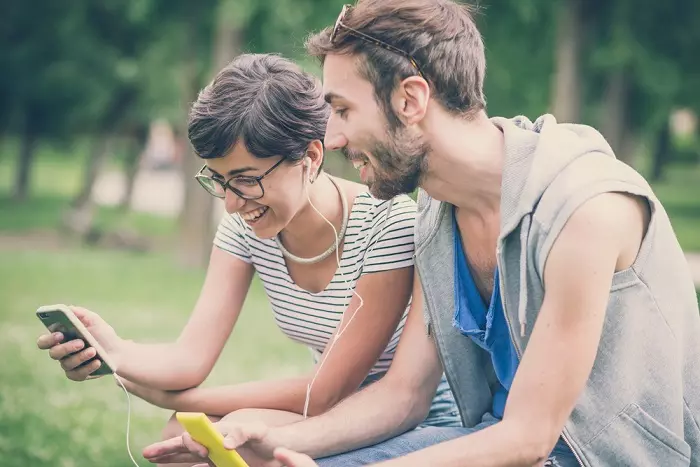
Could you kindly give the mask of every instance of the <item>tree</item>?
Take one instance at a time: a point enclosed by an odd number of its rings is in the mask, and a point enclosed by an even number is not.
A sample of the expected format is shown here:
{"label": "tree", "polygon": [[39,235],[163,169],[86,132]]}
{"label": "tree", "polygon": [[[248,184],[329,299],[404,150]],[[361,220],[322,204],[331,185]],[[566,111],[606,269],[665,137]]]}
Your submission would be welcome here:
{"label": "tree", "polygon": [[581,64],[582,44],[584,40],[583,11],[583,0],[560,0],[558,5],[557,24],[557,34],[555,42],[556,67],[552,89],[553,93],[552,102],[552,112],[559,121],[576,123],[581,120]]}
{"label": "tree", "polygon": [[[27,195],[34,150],[38,141],[65,142],[86,136],[97,138],[93,154],[103,154],[104,141],[120,130],[125,120],[138,118],[134,110],[142,95],[141,78],[137,64],[139,55],[153,37],[154,14],[160,5],[156,0],[136,0],[116,2],[95,2],[80,0],[66,4],[40,0],[17,4],[4,15],[5,22],[0,26],[5,41],[13,46],[0,50],[0,62],[3,72],[0,76],[1,100],[5,105],[0,110],[0,119],[5,133],[18,135],[21,140],[14,197],[22,201]],[[87,174],[95,174],[95,163]],[[86,177],[86,185],[91,183],[90,177]]]}

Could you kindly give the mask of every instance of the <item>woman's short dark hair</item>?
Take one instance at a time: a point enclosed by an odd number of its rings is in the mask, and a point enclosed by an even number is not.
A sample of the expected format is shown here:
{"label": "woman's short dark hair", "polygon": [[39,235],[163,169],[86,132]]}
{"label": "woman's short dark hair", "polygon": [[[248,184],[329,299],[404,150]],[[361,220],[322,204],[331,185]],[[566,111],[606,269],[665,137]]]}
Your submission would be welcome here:
{"label": "woman's short dark hair", "polygon": [[320,81],[289,60],[273,54],[244,54],[239,56],[218,73],[211,83],[201,91],[190,112],[188,126],[188,137],[197,155],[204,159],[224,157],[239,140],[253,156],[261,158],[281,155],[297,162],[303,157],[310,143],[315,140],[323,140],[330,109],[324,100]]}

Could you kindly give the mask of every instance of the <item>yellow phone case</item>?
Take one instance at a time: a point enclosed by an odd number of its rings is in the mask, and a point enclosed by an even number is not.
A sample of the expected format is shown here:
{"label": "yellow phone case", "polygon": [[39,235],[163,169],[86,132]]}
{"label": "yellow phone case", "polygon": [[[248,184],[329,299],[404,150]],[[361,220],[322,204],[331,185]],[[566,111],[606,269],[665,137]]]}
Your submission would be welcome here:
{"label": "yellow phone case", "polygon": [[249,467],[243,459],[235,450],[226,449],[223,445],[224,437],[214,426],[208,417],[204,413],[184,412],[176,412],[176,418],[189,433],[193,439],[207,448],[209,452],[209,459],[218,467]]}

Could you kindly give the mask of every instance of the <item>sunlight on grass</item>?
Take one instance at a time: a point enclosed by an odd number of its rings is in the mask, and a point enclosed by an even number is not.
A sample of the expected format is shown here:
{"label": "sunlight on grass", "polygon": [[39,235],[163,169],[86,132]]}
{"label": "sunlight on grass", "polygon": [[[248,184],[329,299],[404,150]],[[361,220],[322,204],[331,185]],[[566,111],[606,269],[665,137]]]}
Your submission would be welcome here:
{"label": "sunlight on grass", "polygon": [[[5,358],[0,373],[3,389],[0,395],[0,449],[4,456],[3,465],[75,465],[130,466],[125,447],[126,398],[110,377],[78,384],[68,381],[56,363],[35,347],[36,338],[44,329],[33,313],[39,305],[54,303],[80,304],[99,312],[122,336],[139,341],[162,342],[175,339],[185,323],[198,294],[203,278],[203,272],[179,269],[167,256],[153,255],[146,256],[86,249],[56,251],[3,251],[0,263],[0,293],[4,300],[1,315],[0,352]],[[254,379],[298,374],[312,367],[310,355],[305,348],[286,339],[275,326],[260,284],[256,281],[246,303],[240,320],[206,385],[227,384]],[[170,413],[132,397],[132,447],[137,455],[144,446],[156,440]]]}

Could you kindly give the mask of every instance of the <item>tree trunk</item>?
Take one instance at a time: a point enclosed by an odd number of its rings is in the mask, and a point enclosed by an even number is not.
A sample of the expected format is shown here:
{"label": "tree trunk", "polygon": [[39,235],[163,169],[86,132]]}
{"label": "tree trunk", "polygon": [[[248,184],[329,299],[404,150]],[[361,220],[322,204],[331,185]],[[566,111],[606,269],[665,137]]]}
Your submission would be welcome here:
{"label": "tree trunk", "polygon": [[[181,263],[189,267],[206,267],[208,260],[214,235],[214,225],[213,220],[215,199],[203,189],[193,177],[203,164],[202,160],[196,157],[189,149],[190,145],[183,142],[188,149],[185,154],[181,166],[183,170],[185,196],[180,218],[180,246],[179,251]],[[215,31],[215,40],[212,63],[215,68],[213,74],[217,73],[224,65],[234,58],[239,49],[239,37],[237,29],[225,21],[220,20]],[[196,97],[198,89],[195,70],[196,58],[193,50],[190,49],[183,75],[183,101],[188,103],[193,101]],[[187,131],[185,127],[180,134],[187,135]]]}
{"label": "tree trunk", "polygon": [[82,186],[81,190],[72,203],[73,209],[82,209],[91,199],[92,194],[95,182],[111,151],[111,134],[104,133],[97,136],[95,140],[87,162],[87,166],[84,173]]}
{"label": "tree trunk", "polygon": [[148,140],[149,129],[147,125],[142,125],[138,124],[129,138],[128,149],[125,162],[125,182],[126,184],[124,194],[119,206],[120,210],[125,211],[130,208],[134,192],[136,179],[138,175],[143,152]]}
{"label": "tree trunk", "polygon": [[70,206],[62,215],[62,227],[66,233],[84,238],[93,228],[93,224],[95,212],[95,204],[92,198],[93,191],[96,180],[111,151],[112,137],[110,133],[105,132],[98,135],[93,142],[83,177],[82,189],[72,202]]}
{"label": "tree trunk", "polygon": [[602,110],[601,130],[606,139],[619,159],[629,163],[630,161],[630,155],[625,149],[628,130],[628,120],[627,116],[628,102],[628,81],[626,69],[622,68],[612,72],[608,77]]}
{"label": "tree trunk", "polygon": [[656,142],[652,156],[652,166],[650,180],[651,182],[655,182],[661,180],[667,163],[670,159],[671,143],[670,125],[667,119],[660,129]]}
{"label": "tree trunk", "polygon": [[560,122],[578,122],[580,118],[581,95],[580,76],[580,59],[583,34],[582,13],[582,0],[560,0],[559,10],[557,16],[557,27],[555,59],[555,71],[553,80],[552,99],[552,113]]}
{"label": "tree trunk", "polygon": [[33,112],[27,111],[25,118],[24,125],[21,137],[21,144],[18,159],[15,186],[13,195],[14,201],[22,202],[26,200],[29,190],[31,170],[33,165],[37,142],[37,137],[33,123]]}

